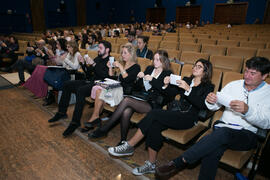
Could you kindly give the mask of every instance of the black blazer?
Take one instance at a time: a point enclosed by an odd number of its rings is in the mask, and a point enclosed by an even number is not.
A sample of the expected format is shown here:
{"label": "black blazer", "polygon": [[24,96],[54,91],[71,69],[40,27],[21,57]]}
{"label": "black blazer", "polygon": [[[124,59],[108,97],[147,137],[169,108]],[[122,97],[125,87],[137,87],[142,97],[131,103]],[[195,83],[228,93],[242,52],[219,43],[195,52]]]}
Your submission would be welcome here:
{"label": "black blazer", "polygon": [[[171,73],[173,73],[169,70],[163,70],[157,79],[153,78],[152,81],[148,82],[151,84],[152,88],[148,90],[148,93],[150,97],[150,100],[155,100],[159,97],[163,97],[163,101],[162,102],[161,107],[171,101],[172,97],[173,94],[169,94],[168,92],[163,89],[164,83],[164,79],[166,76],[170,76]],[[141,77],[137,82],[135,86],[137,91],[145,91],[145,89],[143,84],[143,80]],[[144,72],[145,75],[151,75],[154,69],[154,66],[148,66]],[[149,103],[152,105],[150,101]]]}

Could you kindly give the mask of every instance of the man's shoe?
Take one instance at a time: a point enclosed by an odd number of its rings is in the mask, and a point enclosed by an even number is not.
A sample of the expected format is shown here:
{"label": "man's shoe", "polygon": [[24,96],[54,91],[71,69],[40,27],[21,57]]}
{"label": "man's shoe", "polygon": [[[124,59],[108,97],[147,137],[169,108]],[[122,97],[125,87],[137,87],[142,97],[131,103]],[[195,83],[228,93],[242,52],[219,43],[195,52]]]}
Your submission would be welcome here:
{"label": "man's shoe", "polygon": [[91,139],[95,139],[99,138],[104,137],[108,134],[107,133],[103,131],[99,128],[99,129],[96,130],[88,134],[88,137]]}
{"label": "man's shoe", "polygon": [[63,136],[66,137],[70,136],[79,126],[79,125],[71,123],[68,127],[63,133]]}
{"label": "man's shoe", "polygon": [[63,119],[67,118],[67,114],[62,114],[58,112],[57,112],[54,117],[48,120],[49,123],[52,123],[61,120],[59,119]]}
{"label": "man's shoe", "polygon": [[134,175],[141,175],[151,173],[155,173],[155,167],[156,167],[155,163],[151,163],[150,161],[145,161],[145,164],[139,167],[133,169],[132,172]]}
{"label": "man's shoe", "polygon": [[156,179],[160,180],[164,180],[168,179],[177,173],[179,169],[178,169],[173,161],[170,161],[169,163],[162,165],[156,168],[155,173],[155,175]]}
{"label": "man's shoe", "polygon": [[119,157],[124,156],[129,156],[133,155],[134,151],[134,147],[129,145],[127,141],[123,141],[123,144],[119,146],[113,147],[108,148],[108,150],[109,154],[115,156]]}

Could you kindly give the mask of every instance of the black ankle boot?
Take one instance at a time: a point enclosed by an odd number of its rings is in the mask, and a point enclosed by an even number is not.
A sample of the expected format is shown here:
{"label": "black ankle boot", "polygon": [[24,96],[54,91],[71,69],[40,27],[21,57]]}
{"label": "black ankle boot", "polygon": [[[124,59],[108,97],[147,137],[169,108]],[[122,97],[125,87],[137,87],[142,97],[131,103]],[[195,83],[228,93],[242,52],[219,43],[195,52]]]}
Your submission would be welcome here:
{"label": "black ankle boot", "polygon": [[92,139],[97,139],[103,137],[104,137],[108,134],[106,133],[108,132],[102,131],[100,128],[88,134],[88,137]]}
{"label": "black ankle boot", "polygon": [[86,122],[84,123],[85,127],[89,128],[93,128],[97,125],[99,127],[101,127],[101,119],[99,118],[95,119],[94,121],[90,122]]}
{"label": "black ankle boot", "polygon": [[70,136],[79,126],[79,125],[71,123],[68,127],[63,133],[63,136],[66,137]]}
{"label": "black ankle boot", "polygon": [[47,106],[50,105],[55,102],[55,96],[53,91],[51,89],[50,92],[49,90],[45,99],[45,104],[44,102],[43,106]]}

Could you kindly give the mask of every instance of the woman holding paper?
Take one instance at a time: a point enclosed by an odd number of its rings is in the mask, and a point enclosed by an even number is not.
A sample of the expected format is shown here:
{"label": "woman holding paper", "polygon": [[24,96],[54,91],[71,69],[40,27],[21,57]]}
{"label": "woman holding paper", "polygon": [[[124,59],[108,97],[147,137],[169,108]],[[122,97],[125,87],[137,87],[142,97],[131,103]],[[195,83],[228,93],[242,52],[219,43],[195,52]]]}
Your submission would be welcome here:
{"label": "woman holding paper", "polygon": [[205,103],[205,99],[208,94],[214,90],[214,86],[211,82],[212,72],[212,64],[208,61],[203,59],[199,59],[194,65],[192,71],[192,75],[189,77],[185,77],[181,80],[176,80],[177,85],[170,85],[170,77],[165,77],[164,82],[165,86],[164,87],[166,91],[171,94],[180,94],[181,96],[179,103],[178,109],[173,110],[169,110],[155,109],[151,111],[142,119],[138,125],[138,129],[134,136],[128,141],[123,141],[121,145],[114,147],[110,147],[108,150],[109,154],[120,157],[121,156],[133,155],[134,151],[134,146],[144,137],[146,137],[146,145],[148,148],[149,160],[145,161],[145,164],[139,167],[133,169],[132,173],[135,175],[141,175],[147,173],[154,173],[155,169],[157,156],[157,152],[161,149],[163,140],[163,135],[162,137],[161,132],[169,128],[179,130],[187,129],[191,128],[195,125],[198,120],[198,115],[199,111],[203,109],[207,109]]}
{"label": "woman holding paper", "polygon": [[[123,65],[118,61],[111,61],[111,57],[107,64],[109,68],[109,72],[110,78],[119,80],[121,83],[122,88],[123,86],[124,95],[127,89],[133,88],[137,75],[140,71],[140,67],[137,63],[136,51],[134,46],[130,43],[126,43],[121,49],[121,60],[123,61],[124,65]],[[82,132],[86,132],[92,128],[96,125],[101,123],[100,116],[99,116],[103,109],[103,106],[105,102],[101,99],[99,98],[103,89],[99,86],[97,85],[92,88],[91,98],[95,99],[95,103],[93,112],[88,122],[85,123],[85,128],[82,129]],[[113,67],[119,69],[120,73],[120,75],[116,77],[112,76],[114,75],[113,71]]]}
{"label": "woman holding paper", "polygon": [[170,64],[167,51],[162,50],[158,50],[154,55],[153,65],[147,67],[145,71],[138,73],[137,78],[138,79],[136,84],[137,90],[143,94],[147,94],[148,100],[140,100],[133,96],[127,97],[123,100],[121,102],[106,124],[102,127],[89,134],[88,137],[93,139],[105,136],[109,130],[113,125],[117,121],[120,119],[121,127],[121,139],[120,144],[124,140],[126,140],[129,128],[130,118],[134,112],[142,113],[146,113],[154,109],[160,109],[172,99],[174,98],[163,89],[164,83],[164,77],[171,75]]}

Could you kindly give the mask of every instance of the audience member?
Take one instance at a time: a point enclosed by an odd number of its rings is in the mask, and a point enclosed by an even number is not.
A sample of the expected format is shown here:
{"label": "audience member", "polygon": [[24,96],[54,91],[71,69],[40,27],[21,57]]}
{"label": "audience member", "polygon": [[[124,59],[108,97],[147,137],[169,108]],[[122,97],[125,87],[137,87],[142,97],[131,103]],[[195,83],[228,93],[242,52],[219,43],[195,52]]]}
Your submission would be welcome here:
{"label": "audience member", "polygon": [[106,41],[101,41],[99,45],[98,56],[93,61],[90,57],[87,62],[81,64],[86,64],[91,66],[84,68],[88,71],[85,73],[95,73],[91,76],[87,76],[92,79],[86,80],[73,80],[65,82],[63,86],[63,90],[62,94],[58,108],[58,112],[56,113],[54,117],[48,120],[49,123],[55,122],[67,117],[67,114],[66,114],[69,103],[70,98],[72,93],[76,93],[76,101],[75,108],[73,114],[72,120],[69,125],[67,129],[63,133],[64,137],[70,136],[80,125],[80,120],[82,115],[83,109],[85,102],[85,97],[90,96],[92,87],[94,86],[96,80],[102,80],[105,78],[110,77],[108,73],[109,69],[107,65],[109,58],[111,50],[111,44]]}
{"label": "audience member", "polygon": [[137,44],[138,48],[136,52],[137,56],[138,57],[147,58],[151,60],[153,59],[153,52],[149,49],[147,47],[148,42],[149,38],[150,37],[142,36],[138,36],[137,40]]}
{"label": "audience member", "polygon": [[[124,94],[128,94],[132,91],[137,75],[140,71],[140,67],[137,63],[136,50],[135,48],[132,44],[128,43],[121,47],[121,57],[120,61],[115,61],[112,65],[114,66],[112,67],[109,61],[107,65],[109,68],[109,72],[110,78],[119,80],[120,81],[123,88],[123,90]],[[95,99],[95,104],[94,108],[93,113],[88,121],[88,122],[85,123],[85,127],[86,127],[85,131],[87,131],[94,127],[94,125],[99,124],[101,121],[99,116],[102,111],[104,103],[104,100],[100,99],[100,94],[103,88],[99,88],[95,93],[94,98],[92,94],[91,95],[92,98]],[[113,67],[118,68],[120,72],[121,72],[119,76],[114,77],[113,74]],[[122,61],[124,63],[124,67],[120,62]]]}
{"label": "audience member", "polygon": [[[214,90],[214,86],[211,82],[212,74],[212,65],[209,61],[202,59],[198,59],[194,65],[192,71],[192,75],[189,77],[184,77],[183,80],[177,80],[177,86],[173,85],[169,85],[170,81],[170,77],[166,77],[164,80],[165,87],[164,85],[165,90],[168,90],[168,94],[180,94],[181,98],[179,101],[179,109],[167,110],[155,109],[151,111],[140,121],[138,125],[138,129],[133,137],[128,141],[123,141],[121,145],[114,147],[110,147],[108,150],[109,154],[116,156],[120,156],[133,155],[134,151],[134,146],[141,140],[146,136],[146,145],[148,149],[149,160],[145,161],[145,164],[139,167],[133,169],[132,173],[135,175],[142,175],[146,173],[154,173],[156,165],[157,153],[162,147],[163,137],[161,132],[169,128],[180,130],[192,128],[198,121],[198,117],[199,111],[207,108],[204,102],[207,95]],[[173,86],[173,88],[168,88],[169,86]]]}
{"label": "audience member", "polygon": [[[231,82],[224,87],[220,92],[226,96],[230,96],[232,100],[230,102],[229,107],[226,107],[220,120],[214,124],[212,133],[203,137],[201,140],[192,146],[185,152],[182,155],[166,164],[162,165],[156,169],[156,176],[159,178],[168,178],[176,172],[185,168],[186,165],[194,163],[199,160],[202,162],[198,179],[203,180],[215,179],[219,161],[226,150],[229,149],[239,151],[247,151],[256,147],[257,145],[257,138],[256,133],[259,128],[266,129],[270,129],[270,85],[264,81],[270,71],[270,62],[268,59],[261,57],[254,57],[246,61],[246,66],[244,74],[244,79]],[[217,95],[213,93],[209,93],[205,101],[207,107],[211,110],[216,111],[222,106]]]}

